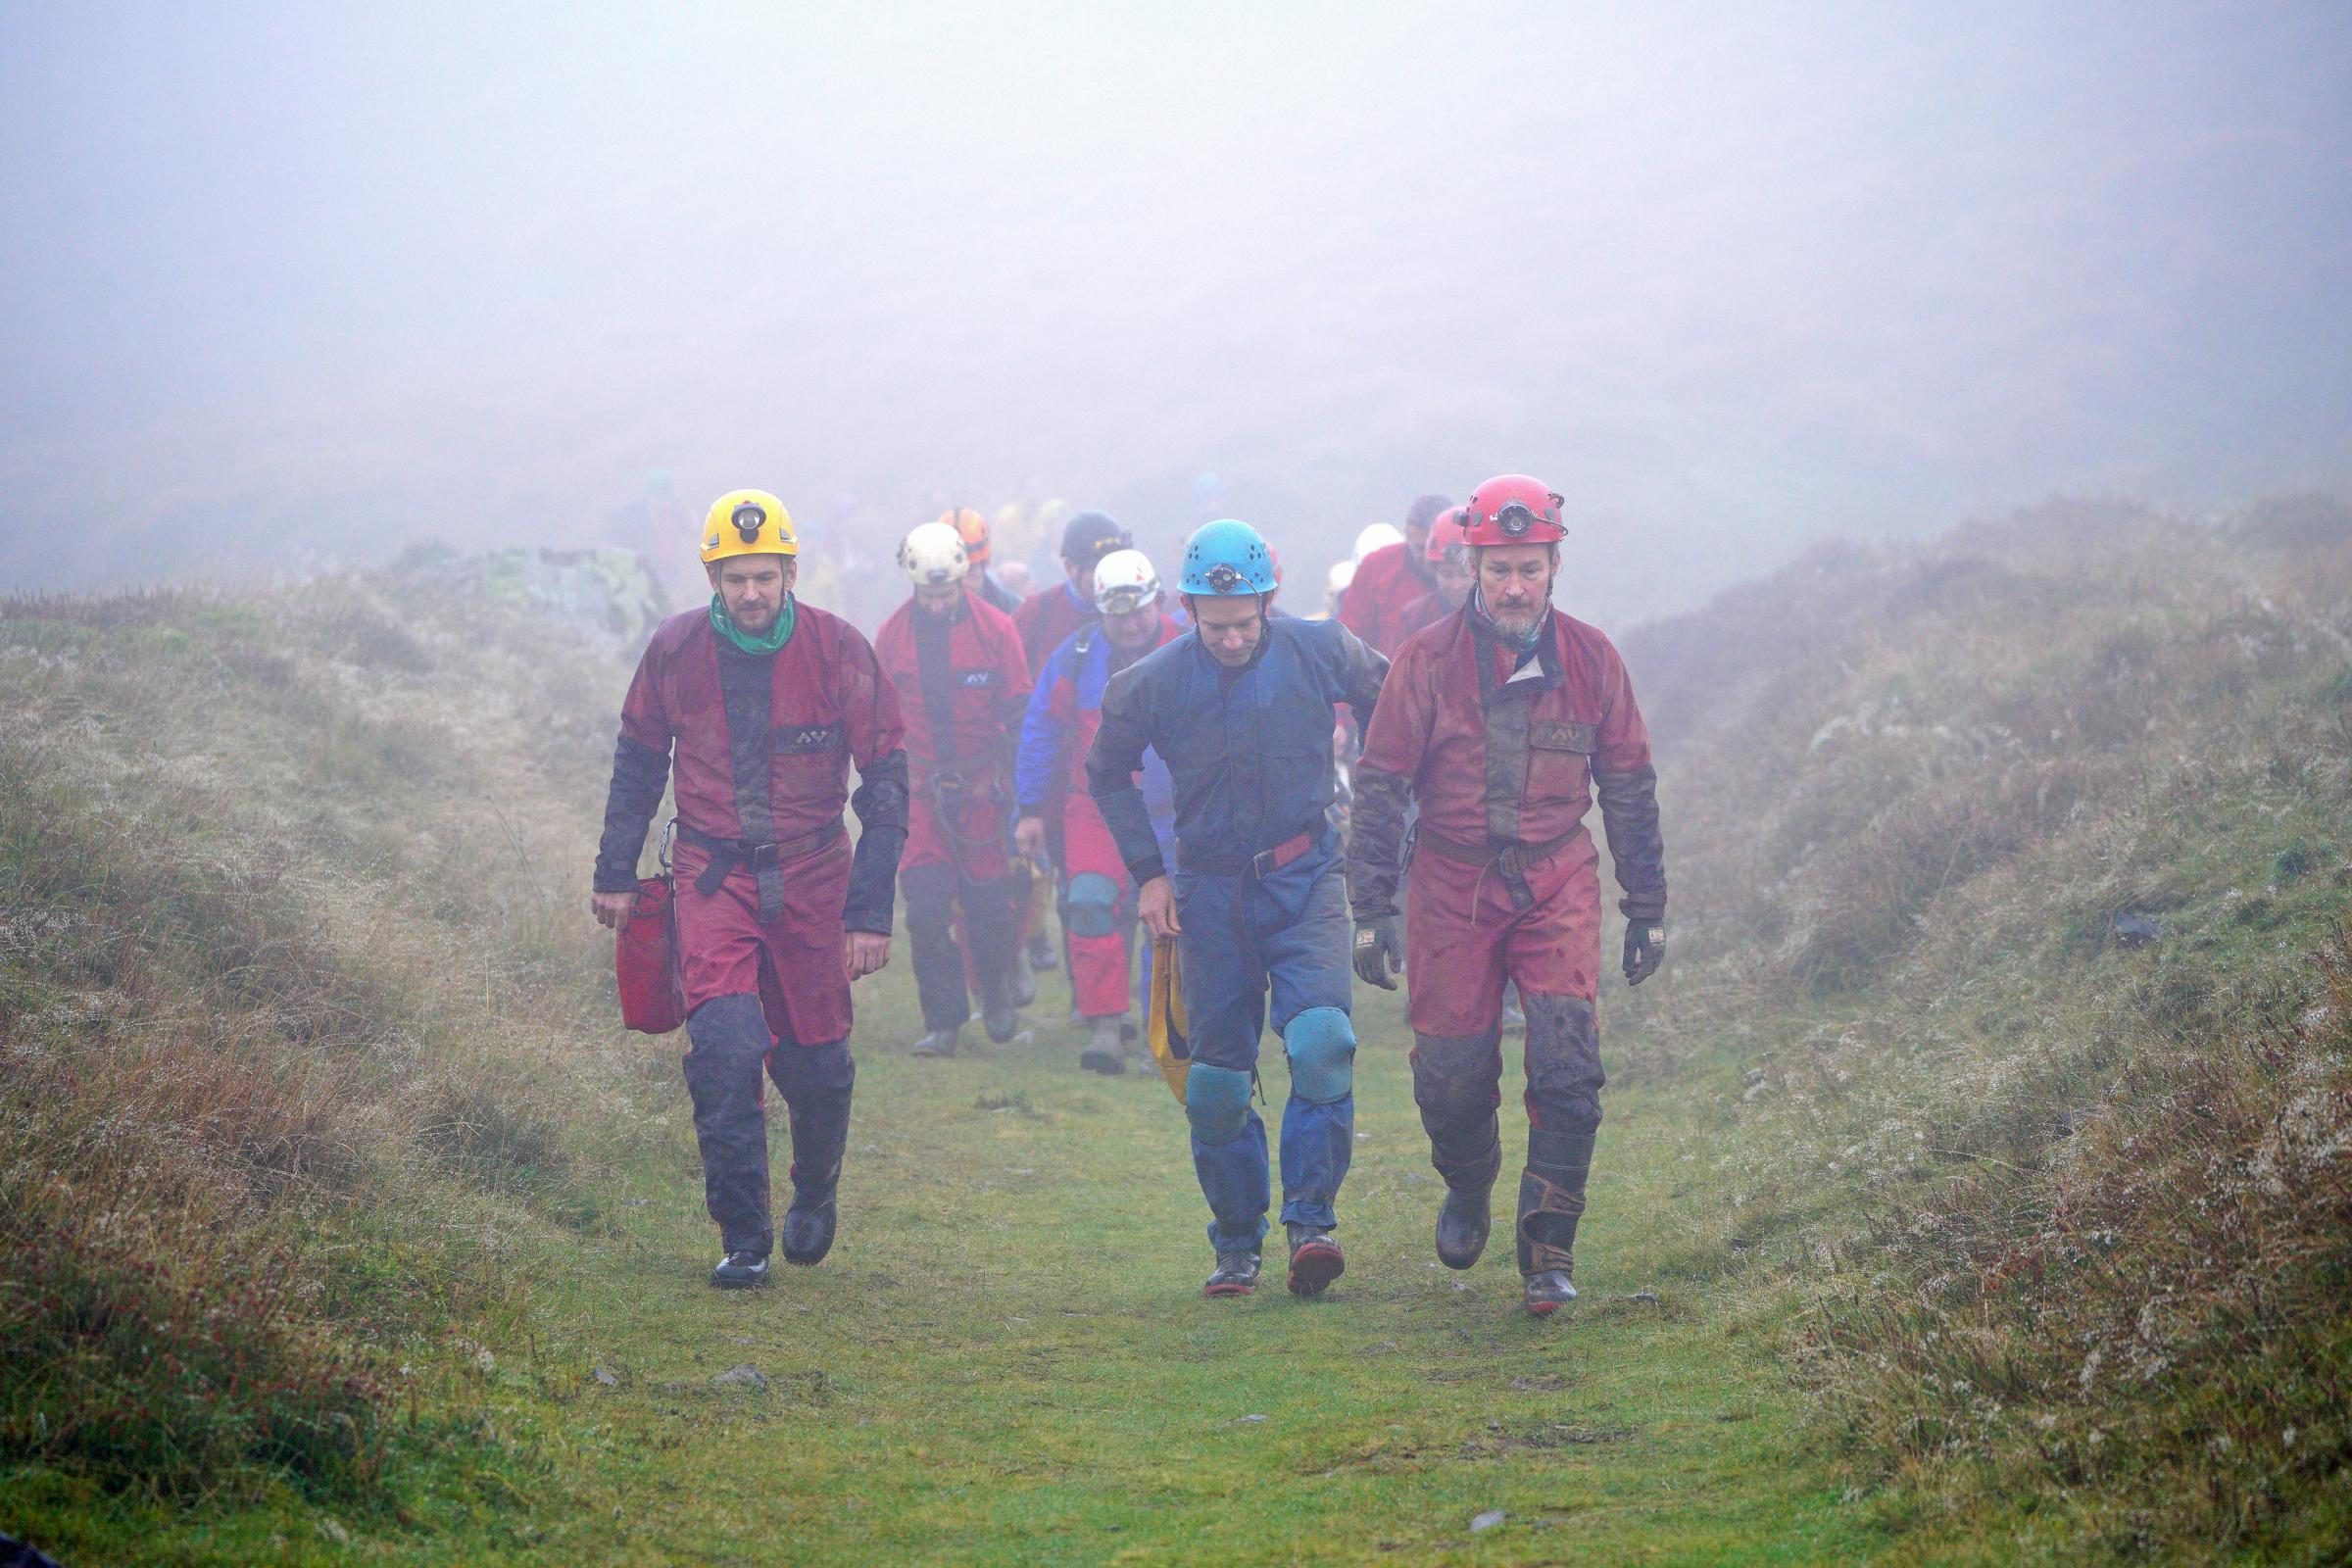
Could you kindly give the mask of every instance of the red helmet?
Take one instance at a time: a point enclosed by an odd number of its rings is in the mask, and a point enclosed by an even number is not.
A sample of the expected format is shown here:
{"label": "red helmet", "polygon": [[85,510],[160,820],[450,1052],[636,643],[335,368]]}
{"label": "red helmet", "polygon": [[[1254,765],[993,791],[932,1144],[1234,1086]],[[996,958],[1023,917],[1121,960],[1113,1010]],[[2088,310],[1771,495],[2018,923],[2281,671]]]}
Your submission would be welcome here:
{"label": "red helmet", "polygon": [[1477,487],[1465,508],[1465,542],[1474,547],[1529,543],[1553,544],[1567,537],[1562,518],[1563,497],[1540,481],[1524,475],[1503,475],[1489,479]]}
{"label": "red helmet", "polygon": [[1458,506],[1447,509],[1432,521],[1425,552],[1425,561],[1432,565],[1442,563],[1450,549],[1467,544],[1466,533],[1467,508]]}

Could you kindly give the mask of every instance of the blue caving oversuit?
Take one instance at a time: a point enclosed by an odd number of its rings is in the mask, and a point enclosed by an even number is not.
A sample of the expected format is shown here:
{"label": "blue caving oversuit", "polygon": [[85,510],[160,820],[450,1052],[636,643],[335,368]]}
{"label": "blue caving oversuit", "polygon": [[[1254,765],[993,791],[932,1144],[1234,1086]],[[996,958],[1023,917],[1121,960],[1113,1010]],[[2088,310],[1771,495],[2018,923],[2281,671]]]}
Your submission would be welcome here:
{"label": "blue caving oversuit", "polygon": [[1148,749],[1165,759],[1174,782],[1177,859],[1173,880],[1192,1060],[1186,1100],[1194,1164],[1212,1215],[1207,1235],[1215,1250],[1258,1250],[1267,1227],[1269,1177],[1266,1132],[1250,1100],[1261,1030],[1269,1019],[1283,1040],[1292,1079],[1282,1126],[1283,1222],[1328,1230],[1352,1150],[1350,932],[1339,837],[1327,814],[1335,799],[1334,704],[1348,703],[1360,727],[1369,723],[1389,662],[1340,624],[1272,614],[1250,662],[1224,668],[1190,630],[1111,678],[1088,762],[1089,786],[1139,888],[1166,871],[1142,792],[1131,781]]}
{"label": "blue caving oversuit", "polygon": [[[1115,660],[1126,665],[1098,621],[1071,633],[1048,658],[1035,682],[1021,725],[1014,776],[1017,815],[1032,814],[1058,826],[1072,803],[1064,795],[1078,785]],[[1062,913],[1066,928],[1133,934],[1134,890],[1121,894],[1112,874],[1125,858],[1106,846],[1102,871],[1081,866],[1071,854],[1065,827],[1063,868],[1069,880]],[[1167,764],[1155,754],[1147,757],[1139,778],[1152,826],[1163,858],[1173,853],[1174,792]],[[1139,1000],[1149,996],[1153,950],[1149,940],[1142,944]],[[1077,964],[1074,958],[1073,985],[1077,986]]]}

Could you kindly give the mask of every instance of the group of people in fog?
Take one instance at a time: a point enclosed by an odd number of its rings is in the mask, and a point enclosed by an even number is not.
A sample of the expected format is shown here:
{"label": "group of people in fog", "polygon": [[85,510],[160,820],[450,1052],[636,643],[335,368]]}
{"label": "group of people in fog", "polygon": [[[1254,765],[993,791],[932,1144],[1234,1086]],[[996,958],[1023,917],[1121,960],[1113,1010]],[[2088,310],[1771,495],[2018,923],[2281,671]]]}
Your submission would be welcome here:
{"label": "group of people in fog", "polygon": [[[1597,801],[1623,897],[1625,978],[1639,985],[1663,959],[1666,876],[1647,735],[1623,663],[1604,635],[1552,607],[1567,527],[1561,495],[1530,477],[1503,475],[1458,504],[1422,496],[1388,542],[1363,553],[1329,617],[1287,612],[1275,545],[1249,523],[1221,517],[1192,532],[1169,587],[1127,531],[1101,512],[1070,516],[1058,540],[1062,579],[1018,597],[992,571],[990,523],[967,509],[913,527],[897,552],[906,593],[871,638],[796,595],[803,539],[775,495],[738,490],[710,506],[700,540],[710,603],[661,624],[625,697],[592,895],[599,919],[625,928],[653,817],[675,780],[675,933],[696,1130],[722,1252],[713,1284],[758,1285],[774,1255],[811,1265],[832,1246],[853,1091],[851,983],[888,964],[895,897],[903,897],[922,1023],[917,1054],[953,1056],[974,1012],[992,1041],[1013,1040],[1043,973],[1066,966],[1084,1069],[1122,1074],[1137,1052],[1136,972],[1180,1000],[1187,1058],[1174,1069],[1208,1220],[1209,1297],[1254,1292],[1272,1217],[1282,1222],[1289,1291],[1315,1298],[1345,1272],[1339,1201],[1354,1145],[1353,983],[1407,988],[1415,1099],[1446,1195],[1435,1221],[1436,1255],[1462,1270],[1484,1254],[1503,1159],[1499,1111],[1506,987],[1524,1018],[1528,1139],[1513,1232],[1526,1307],[1542,1316],[1574,1299],[1573,1248],[1600,1118],[1598,851],[1583,820]],[[779,1090],[791,1128],[792,1197],[779,1232],[771,1217],[762,1070]],[[1250,1100],[1266,1029],[1279,1038],[1290,1080],[1275,1149]]]}

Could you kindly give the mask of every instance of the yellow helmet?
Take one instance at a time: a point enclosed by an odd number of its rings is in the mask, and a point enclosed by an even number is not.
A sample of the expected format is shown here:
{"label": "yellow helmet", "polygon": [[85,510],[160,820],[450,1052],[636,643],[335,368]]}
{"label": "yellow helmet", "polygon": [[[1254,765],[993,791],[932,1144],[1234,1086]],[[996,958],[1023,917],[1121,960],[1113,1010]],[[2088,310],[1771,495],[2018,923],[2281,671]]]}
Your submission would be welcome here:
{"label": "yellow helmet", "polygon": [[709,510],[703,531],[701,559],[707,564],[734,557],[762,554],[798,557],[798,539],[791,517],[778,498],[762,490],[734,490],[718,498]]}

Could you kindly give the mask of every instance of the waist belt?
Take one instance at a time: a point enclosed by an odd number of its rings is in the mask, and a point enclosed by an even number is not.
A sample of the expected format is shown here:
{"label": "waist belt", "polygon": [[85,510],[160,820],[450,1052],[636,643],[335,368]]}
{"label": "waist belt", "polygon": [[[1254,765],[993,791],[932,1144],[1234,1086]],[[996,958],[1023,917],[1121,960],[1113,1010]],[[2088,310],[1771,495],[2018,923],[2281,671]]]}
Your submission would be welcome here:
{"label": "waist belt", "polygon": [[1552,838],[1539,842],[1512,840],[1497,844],[1470,845],[1448,840],[1418,825],[1415,836],[1415,854],[1425,850],[1444,858],[1498,871],[1515,907],[1523,910],[1533,906],[1533,895],[1526,882],[1526,872],[1570,843],[1581,829],[1581,823]]}
{"label": "waist belt", "polygon": [[845,823],[838,817],[808,834],[788,841],[760,843],[710,835],[680,821],[677,825],[678,836],[711,855],[710,863],[694,885],[702,897],[714,896],[728,873],[740,865],[750,866],[761,880],[761,920],[768,921],[781,914],[780,906],[771,912],[768,884],[776,880],[774,875],[782,866],[813,855],[844,835]]}
{"label": "waist belt", "polygon": [[1263,879],[1306,855],[1320,842],[1325,823],[1319,822],[1254,856],[1239,858],[1215,858],[1197,853],[1180,844],[1180,859],[1185,870],[1216,875],[1252,875]]}

